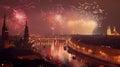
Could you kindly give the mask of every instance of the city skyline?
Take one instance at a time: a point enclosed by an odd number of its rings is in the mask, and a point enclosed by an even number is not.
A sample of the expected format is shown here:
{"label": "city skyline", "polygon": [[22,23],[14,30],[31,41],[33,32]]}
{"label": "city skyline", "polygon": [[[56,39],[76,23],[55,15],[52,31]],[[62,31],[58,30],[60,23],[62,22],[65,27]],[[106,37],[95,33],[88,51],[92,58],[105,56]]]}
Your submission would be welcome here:
{"label": "city skyline", "polygon": [[120,0],[66,0],[0,0],[0,67],[120,67],[120,18],[119,20],[120,14]]}

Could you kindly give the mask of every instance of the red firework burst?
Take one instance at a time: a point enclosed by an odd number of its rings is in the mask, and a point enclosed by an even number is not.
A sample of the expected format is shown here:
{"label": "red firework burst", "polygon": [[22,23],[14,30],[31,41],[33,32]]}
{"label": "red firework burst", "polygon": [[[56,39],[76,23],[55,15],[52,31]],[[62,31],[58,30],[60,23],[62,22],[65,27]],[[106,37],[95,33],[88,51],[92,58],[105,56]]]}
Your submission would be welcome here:
{"label": "red firework burst", "polygon": [[23,25],[24,25],[27,18],[25,13],[23,12],[25,11],[19,10],[13,10],[13,13],[14,17],[18,24]]}

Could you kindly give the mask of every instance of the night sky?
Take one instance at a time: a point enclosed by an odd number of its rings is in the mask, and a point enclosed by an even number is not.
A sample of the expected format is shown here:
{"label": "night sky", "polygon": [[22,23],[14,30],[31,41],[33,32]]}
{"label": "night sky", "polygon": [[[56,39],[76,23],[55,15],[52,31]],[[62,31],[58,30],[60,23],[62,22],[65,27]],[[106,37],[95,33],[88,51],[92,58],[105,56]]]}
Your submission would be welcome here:
{"label": "night sky", "polygon": [[[120,32],[120,6],[120,0],[0,0],[0,27],[2,27],[3,17],[4,13],[6,13],[7,17],[7,25],[9,28],[10,34],[13,35],[19,34],[23,34],[23,31],[26,20],[27,20],[29,28],[30,33],[32,34],[36,34],[45,35],[54,33],[58,34],[59,33],[72,34],[73,32],[81,34],[88,33],[88,34],[92,31],[94,31],[94,33],[105,33],[107,26],[109,26],[110,24],[111,27],[116,26],[118,32]],[[91,30],[90,32],[88,29],[89,27]],[[92,24],[92,29],[91,27]],[[1,28],[0,30],[1,32]]]}

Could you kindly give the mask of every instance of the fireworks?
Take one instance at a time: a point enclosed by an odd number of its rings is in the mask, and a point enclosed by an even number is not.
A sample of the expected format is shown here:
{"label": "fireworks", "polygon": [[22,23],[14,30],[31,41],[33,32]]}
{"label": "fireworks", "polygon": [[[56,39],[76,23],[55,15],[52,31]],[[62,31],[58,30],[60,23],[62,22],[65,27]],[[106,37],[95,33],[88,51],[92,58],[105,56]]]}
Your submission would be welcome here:
{"label": "fireworks", "polygon": [[[14,9],[13,12],[12,16],[13,15],[12,19],[10,19],[11,21],[10,20],[10,25],[9,25],[11,30],[15,31],[14,32],[14,34],[21,34],[21,31],[23,31],[23,27],[25,26],[25,21],[26,23],[27,17],[25,13],[23,13],[25,12],[19,9],[17,10],[18,9]],[[12,34],[13,34],[13,33],[12,32]]]}
{"label": "fireworks", "polygon": [[84,2],[86,3],[79,3],[80,6],[78,7],[71,6],[71,10],[69,10],[69,12],[66,17],[67,18],[66,23],[68,24],[64,24],[66,29],[68,30],[68,33],[77,34],[85,34],[89,35],[92,34],[95,29],[95,27],[96,29],[98,25],[101,21],[102,16],[101,15],[103,14],[104,10],[102,10],[96,2],[90,3]]}
{"label": "fireworks", "polygon": [[60,16],[59,14],[55,16],[56,23],[57,22],[62,22],[62,19],[61,14]]}
{"label": "fireworks", "polygon": [[26,16],[24,12],[20,10],[15,10],[13,11],[14,17],[19,24],[24,25],[24,24],[26,20]]}
{"label": "fireworks", "polygon": [[[51,25],[54,25],[54,29],[55,28],[58,28],[58,26],[60,23],[59,32],[63,33],[68,34],[85,34],[89,35],[93,33],[93,32],[98,26],[101,22],[101,20],[104,18],[100,15],[103,15],[104,11],[104,10],[100,8],[100,7],[96,2],[90,3],[84,2],[86,3],[79,3],[79,5],[80,6],[76,7],[73,5],[71,5],[68,7],[69,9],[63,11],[62,12],[60,8],[61,13],[56,13],[58,12],[57,8],[55,12],[52,13],[54,14],[49,14],[48,17],[49,20],[47,21],[51,22],[53,23]],[[61,8],[65,8],[63,7],[61,6]],[[52,27],[53,27],[53,26],[50,26]],[[62,29],[62,32],[61,31]]]}
{"label": "fireworks", "polygon": [[[102,24],[102,20],[104,19],[103,15],[105,14],[105,11],[101,8],[100,7],[97,3],[98,2],[84,2],[68,0],[70,2],[65,1],[49,0],[50,1],[44,0],[39,0],[33,1],[29,0],[19,0],[19,4],[18,2],[14,7],[12,7],[8,5],[7,6],[5,9],[9,10],[10,13],[13,13],[11,18],[10,17],[11,22],[10,21],[11,25],[14,21],[14,27],[12,24],[13,29],[18,30],[22,28],[25,23],[24,23],[28,17],[29,17],[28,21],[29,20],[30,20],[32,25],[31,26],[32,28],[37,27],[35,28],[43,27],[43,28],[45,32],[48,31],[46,28],[49,28],[50,32],[49,30],[49,33],[53,33],[53,29],[55,34],[59,33],[63,34],[92,34],[93,32],[98,26],[101,27],[100,24]],[[43,26],[36,27],[35,24],[36,25],[40,25],[40,22],[42,22]],[[40,31],[40,30],[36,32],[40,32],[39,33],[43,32],[42,30]],[[28,16],[27,18],[26,14],[26,12]],[[48,27],[44,27],[46,26],[48,26]],[[11,19],[12,18],[12,21]]]}

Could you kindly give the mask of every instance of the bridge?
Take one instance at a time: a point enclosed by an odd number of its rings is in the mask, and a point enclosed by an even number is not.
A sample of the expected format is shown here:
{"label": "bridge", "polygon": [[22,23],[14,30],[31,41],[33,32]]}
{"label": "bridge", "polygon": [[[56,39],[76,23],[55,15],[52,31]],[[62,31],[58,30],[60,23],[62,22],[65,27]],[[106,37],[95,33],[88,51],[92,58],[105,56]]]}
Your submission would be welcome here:
{"label": "bridge", "polygon": [[30,44],[31,43],[35,42],[33,43],[42,42],[44,41],[45,42],[58,41],[66,41],[68,39],[64,37],[43,37],[32,35],[30,36],[29,37]]}
{"label": "bridge", "polygon": [[69,38],[67,37],[49,37],[45,38],[47,37],[34,36],[30,36],[29,38],[29,42],[33,44],[33,46],[40,45],[38,46],[51,45],[55,44],[55,42],[59,43],[60,42],[64,42]]}

